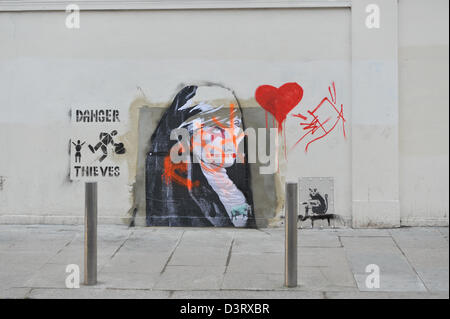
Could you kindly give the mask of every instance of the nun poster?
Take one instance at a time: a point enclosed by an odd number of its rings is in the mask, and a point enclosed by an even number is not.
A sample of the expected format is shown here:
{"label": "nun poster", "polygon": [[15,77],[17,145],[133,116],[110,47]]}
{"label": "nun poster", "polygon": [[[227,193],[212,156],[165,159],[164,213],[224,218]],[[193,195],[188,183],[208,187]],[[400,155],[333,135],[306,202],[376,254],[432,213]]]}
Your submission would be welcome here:
{"label": "nun poster", "polygon": [[[250,172],[247,160],[247,142],[244,134],[245,128],[241,109],[237,100],[230,90],[217,86],[186,86],[178,92],[170,106],[163,114],[150,139],[150,149],[146,156],[145,169],[146,220],[147,226],[238,227],[255,227],[255,223],[252,193],[250,186]],[[173,155],[185,154],[182,161],[175,161]]]}

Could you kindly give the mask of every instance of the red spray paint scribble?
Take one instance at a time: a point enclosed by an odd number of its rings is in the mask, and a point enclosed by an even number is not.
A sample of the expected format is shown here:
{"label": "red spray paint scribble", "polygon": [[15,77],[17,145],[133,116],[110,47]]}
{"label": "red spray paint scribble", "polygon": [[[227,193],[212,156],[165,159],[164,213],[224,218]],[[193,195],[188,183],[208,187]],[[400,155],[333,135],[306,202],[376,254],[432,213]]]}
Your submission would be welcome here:
{"label": "red spray paint scribble", "polygon": [[170,155],[167,155],[164,160],[164,172],[162,176],[163,181],[168,185],[173,181],[181,185],[186,186],[190,191],[194,187],[198,187],[201,183],[198,181],[193,181],[188,178],[187,177],[188,164],[183,162],[175,164],[171,161]]}
{"label": "red spray paint scribble", "polygon": [[[331,132],[332,132],[339,122],[342,121],[342,126],[344,138],[346,138],[345,123],[346,121],[344,117],[343,110],[343,104],[341,104],[339,109],[337,104],[335,83],[333,81],[331,86],[329,86],[328,89],[330,96],[331,100],[327,97],[323,98],[321,102],[312,110],[308,110],[307,113],[313,118],[308,122],[308,117],[301,114],[294,114],[291,116],[297,117],[304,121],[299,124],[304,128],[302,129],[308,131],[294,144],[293,148],[304,139],[307,135],[314,135],[318,131],[323,133],[310,141],[306,144],[305,148],[305,152],[307,152],[310,145],[314,142],[319,140],[323,138]],[[337,113],[336,120],[333,124],[325,125],[332,119],[330,117],[322,121],[316,113],[320,109],[325,105],[325,102]]]}
{"label": "red spray paint scribble", "polygon": [[[210,160],[212,160],[218,157],[222,158],[219,166],[216,161],[214,167],[208,166],[201,162],[202,168],[211,172],[219,171],[225,164],[225,159],[226,155],[224,151],[225,145],[231,143],[233,147],[236,152],[232,154],[233,158],[239,157],[239,159],[242,163],[244,160],[244,155],[238,152],[238,140],[245,137],[245,134],[242,130],[239,135],[235,135],[235,116],[234,112],[235,106],[233,103],[230,103],[230,114],[229,121],[230,125],[228,127],[221,123],[217,117],[213,116],[212,120],[221,131],[221,147],[216,147],[205,142],[203,136],[206,131],[201,127],[201,146],[204,151],[205,156]],[[191,145],[195,146],[199,144],[192,139]],[[212,142],[215,138],[213,134],[211,134]],[[227,134],[229,137],[225,138]]]}
{"label": "red spray paint scribble", "polygon": [[255,92],[255,98],[259,105],[274,116],[278,124],[278,130],[280,134],[282,131],[282,126],[288,114],[301,100],[303,96],[303,90],[301,86],[293,81],[285,84],[278,88],[268,85],[263,85],[258,87]]}

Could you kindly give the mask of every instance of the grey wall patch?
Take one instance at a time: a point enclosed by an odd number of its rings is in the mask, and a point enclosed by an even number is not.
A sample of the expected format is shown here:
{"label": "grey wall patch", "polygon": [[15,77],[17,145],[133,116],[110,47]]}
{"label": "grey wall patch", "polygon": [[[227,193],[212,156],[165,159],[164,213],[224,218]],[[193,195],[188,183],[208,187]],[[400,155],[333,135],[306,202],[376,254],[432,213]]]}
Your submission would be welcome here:
{"label": "grey wall patch", "polygon": [[0,176],[0,190],[1,192],[4,188],[4,186],[6,182],[6,177],[4,176]]}

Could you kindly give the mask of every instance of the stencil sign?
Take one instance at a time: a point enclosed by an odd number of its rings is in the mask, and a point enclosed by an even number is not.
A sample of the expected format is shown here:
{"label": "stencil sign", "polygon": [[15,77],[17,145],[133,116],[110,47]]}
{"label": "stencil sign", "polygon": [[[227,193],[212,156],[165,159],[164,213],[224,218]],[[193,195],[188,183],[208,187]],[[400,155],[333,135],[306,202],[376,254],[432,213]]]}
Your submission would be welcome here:
{"label": "stencil sign", "polygon": [[124,128],[121,122],[121,114],[118,109],[106,108],[73,108],[71,113],[72,131],[70,143],[70,178],[73,180],[96,181],[104,179],[112,179],[120,177],[125,168],[124,163],[124,154],[126,154],[126,148],[124,144],[120,139],[120,132],[124,132]]}

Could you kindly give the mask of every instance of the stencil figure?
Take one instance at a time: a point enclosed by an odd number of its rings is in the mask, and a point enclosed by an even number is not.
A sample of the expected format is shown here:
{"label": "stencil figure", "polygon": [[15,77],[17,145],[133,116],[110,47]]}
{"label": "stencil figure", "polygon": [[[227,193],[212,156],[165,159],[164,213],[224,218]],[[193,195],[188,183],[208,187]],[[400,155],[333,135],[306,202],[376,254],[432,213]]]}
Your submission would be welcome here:
{"label": "stencil figure", "polygon": [[324,214],[327,212],[328,208],[328,194],[325,194],[325,199],[317,190],[317,188],[311,189],[312,188],[309,189],[310,193],[310,200],[307,201],[302,203],[305,207],[305,219],[308,215],[309,210],[310,210],[315,214]]}
{"label": "stencil figure", "polygon": [[82,144],[80,140],[77,140],[77,143],[72,142],[75,148],[75,163],[80,163],[81,161],[81,151],[82,147],[85,143],[85,140]]}
{"label": "stencil figure", "polygon": [[108,153],[107,145],[111,145],[115,147],[115,149],[114,150],[116,154],[123,154],[125,153],[125,149],[123,143],[114,143],[113,137],[117,135],[117,132],[118,131],[114,130],[110,133],[101,132],[99,136],[100,141],[93,147],[92,145],[88,145],[90,150],[94,153],[100,148],[103,154],[100,158],[99,161],[101,162],[107,157]]}
{"label": "stencil figure", "polygon": [[305,208],[305,216],[299,215],[298,218],[299,220],[304,221],[310,218],[313,228],[314,226],[314,220],[320,220],[325,219],[328,221],[328,225],[330,225],[330,219],[334,219],[338,216],[334,214],[327,214],[328,208],[328,193],[323,196],[317,191],[317,188],[309,188],[309,193],[310,199],[306,201],[301,203]]}

